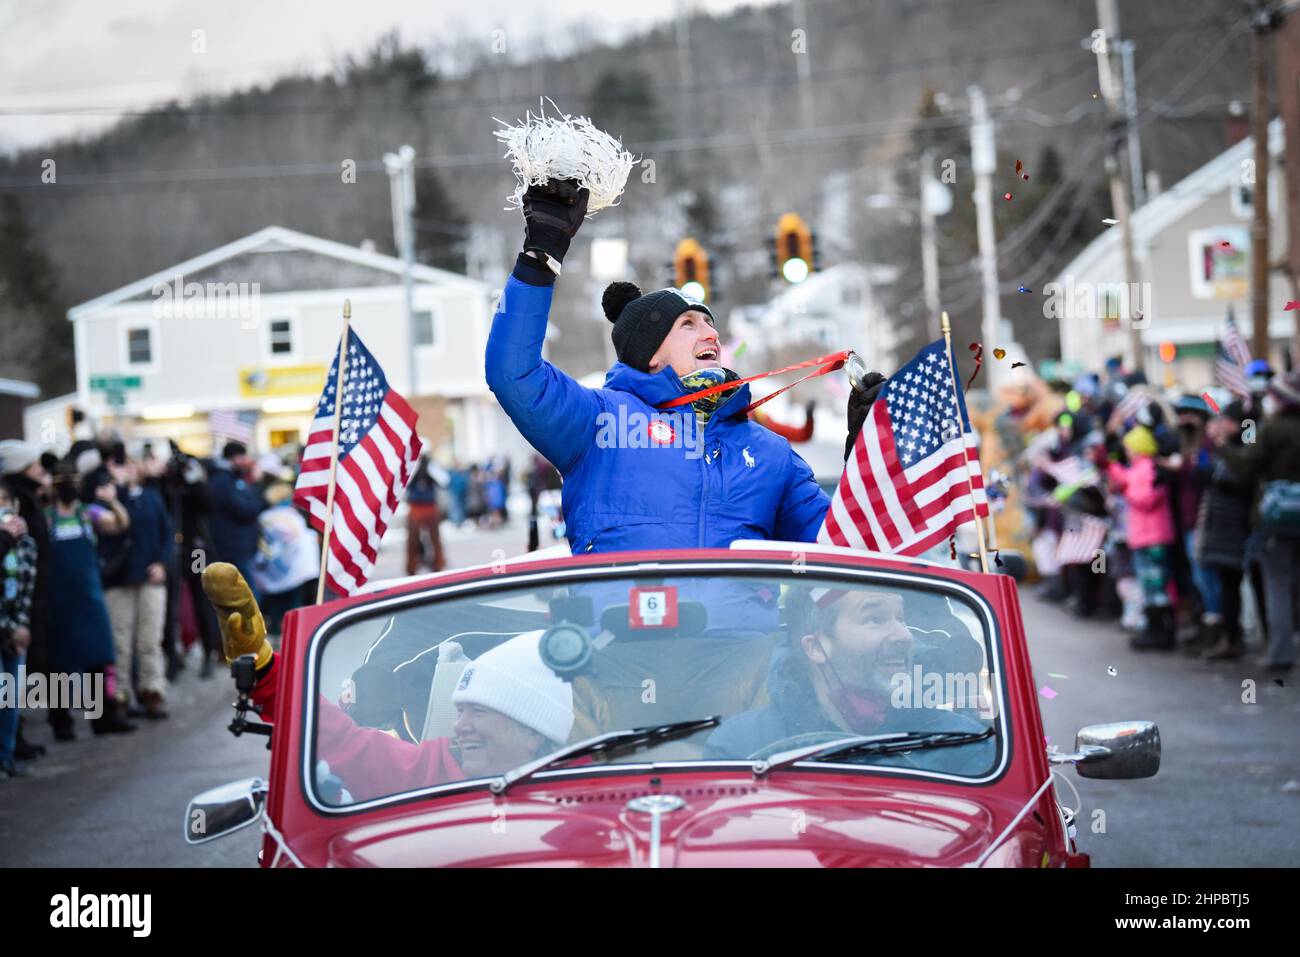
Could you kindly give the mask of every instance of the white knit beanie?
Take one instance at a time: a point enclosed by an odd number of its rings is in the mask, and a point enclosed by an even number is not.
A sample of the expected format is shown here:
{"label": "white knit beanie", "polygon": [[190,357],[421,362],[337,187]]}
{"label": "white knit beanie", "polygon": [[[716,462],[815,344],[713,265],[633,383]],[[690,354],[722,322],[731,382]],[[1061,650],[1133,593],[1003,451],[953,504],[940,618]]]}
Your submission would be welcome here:
{"label": "white knit beanie", "polygon": [[538,630],[521,634],[484,653],[465,667],[451,699],[454,704],[474,704],[495,710],[530,728],[556,744],[567,740],[573,725],[572,687],[553,673],[540,659],[539,646],[543,631]]}

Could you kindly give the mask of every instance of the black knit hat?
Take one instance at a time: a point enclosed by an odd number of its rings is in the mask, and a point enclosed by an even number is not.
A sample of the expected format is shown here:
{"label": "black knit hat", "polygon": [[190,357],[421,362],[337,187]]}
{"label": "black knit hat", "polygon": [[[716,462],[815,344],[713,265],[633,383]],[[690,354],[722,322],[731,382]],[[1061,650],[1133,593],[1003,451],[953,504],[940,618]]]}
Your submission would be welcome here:
{"label": "black knit hat", "polygon": [[602,298],[602,310],[613,325],[612,338],[619,361],[642,372],[647,372],[650,362],[682,313],[693,310],[703,313],[713,322],[714,316],[705,304],[685,295],[678,289],[666,288],[643,295],[635,284],[628,282],[614,282],[607,287]]}

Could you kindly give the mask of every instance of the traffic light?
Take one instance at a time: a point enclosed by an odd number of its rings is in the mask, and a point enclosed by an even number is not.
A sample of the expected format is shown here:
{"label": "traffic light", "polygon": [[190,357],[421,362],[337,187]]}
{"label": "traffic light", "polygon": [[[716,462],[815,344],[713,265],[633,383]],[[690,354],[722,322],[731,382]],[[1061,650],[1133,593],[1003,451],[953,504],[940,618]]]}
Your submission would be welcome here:
{"label": "traffic light", "polygon": [[1172,342],[1167,341],[1159,343],[1159,357],[1162,362],[1166,364],[1172,363],[1175,359],[1177,355],[1176,345]]}
{"label": "traffic light", "polygon": [[685,238],[678,243],[673,260],[674,285],[686,295],[705,303],[710,301],[710,285],[708,256],[698,242],[692,238]]}
{"label": "traffic light", "polygon": [[774,245],[774,261],[777,273],[780,277],[793,284],[804,281],[816,267],[813,236],[805,221],[796,213],[785,213],[778,221]]}

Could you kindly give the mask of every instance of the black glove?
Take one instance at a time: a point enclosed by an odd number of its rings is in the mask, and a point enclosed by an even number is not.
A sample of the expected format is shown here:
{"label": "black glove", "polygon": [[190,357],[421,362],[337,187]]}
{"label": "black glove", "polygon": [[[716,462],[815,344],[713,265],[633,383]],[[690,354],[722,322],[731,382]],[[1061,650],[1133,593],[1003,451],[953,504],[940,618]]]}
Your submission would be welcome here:
{"label": "black glove", "polygon": [[888,380],[880,372],[869,372],[864,379],[865,389],[860,392],[856,389],[850,388],[847,410],[848,435],[846,441],[844,459],[848,459],[870,408],[880,391]]}
{"label": "black glove", "polygon": [[530,186],[523,196],[522,204],[526,227],[524,247],[525,252],[535,251],[541,253],[543,261],[554,260],[556,266],[561,263],[586,213],[589,197],[589,189],[579,187],[576,180],[552,180],[544,184]]}

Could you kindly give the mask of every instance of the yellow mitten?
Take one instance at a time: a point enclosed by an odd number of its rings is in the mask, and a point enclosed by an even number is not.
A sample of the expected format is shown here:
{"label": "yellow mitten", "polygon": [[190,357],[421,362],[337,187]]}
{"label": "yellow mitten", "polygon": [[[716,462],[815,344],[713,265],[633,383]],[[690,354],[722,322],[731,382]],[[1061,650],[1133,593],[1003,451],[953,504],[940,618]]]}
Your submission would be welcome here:
{"label": "yellow mitten", "polygon": [[245,654],[256,654],[256,666],[259,670],[272,660],[273,650],[266,637],[267,632],[264,620],[251,589],[235,565],[220,562],[208,565],[202,575],[203,588],[216,613],[223,640],[223,650],[227,661],[231,662]]}

